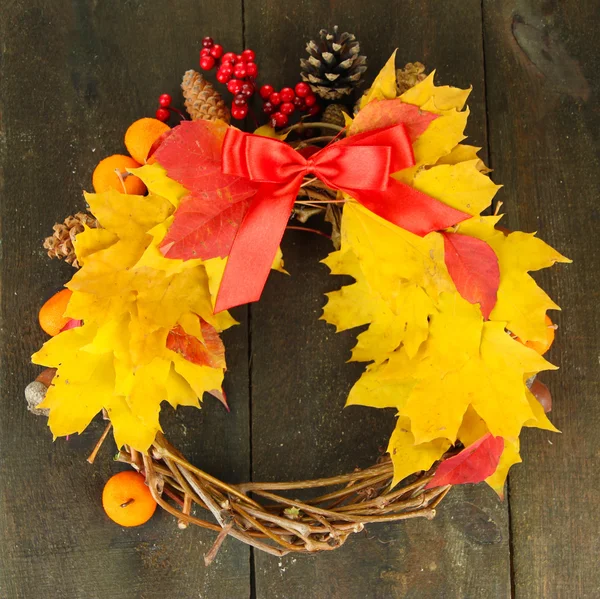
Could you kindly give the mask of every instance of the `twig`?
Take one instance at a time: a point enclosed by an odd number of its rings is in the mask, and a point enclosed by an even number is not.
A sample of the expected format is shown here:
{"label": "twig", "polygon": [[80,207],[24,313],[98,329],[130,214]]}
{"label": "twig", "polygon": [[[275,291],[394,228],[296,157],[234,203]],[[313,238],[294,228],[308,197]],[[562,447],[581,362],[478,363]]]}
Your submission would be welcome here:
{"label": "twig", "polygon": [[221,546],[225,539],[229,534],[233,527],[233,523],[230,523],[223,528],[218,535],[210,551],[204,556],[204,560],[205,566],[209,566],[214,560]]}
{"label": "twig", "polygon": [[[119,453],[118,459],[129,463],[144,474],[153,497],[162,508],[176,517],[179,528],[193,525],[219,532],[214,544],[206,557],[206,564],[213,561],[226,536],[231,536],[255,548],[276,556],[282,556],[288,553],[307,553],[333,550],[342,545],[351,534],[361,531],[367,523],[386,522],[423,517],[429,519],[435,516],[437,506],[449,490],[449,486],[426,490],[425,487],[433,475],[435,468],[402,487],[390,489],[393,473],[392,461],[387,456],[380,462],[366,469],[328,478],[280,483],[248,483],[241,485],[228,485],[191,464],[159,432],[150,455],[142,455],[129,447]],[[339,486],[343,487],[306,501],[289,498],[269,491],[280,491]],[[192,516],[194,503],[210,512],[217,523]],[[298,514],[289,514],[288,507],[296,508]],[[174,500],[176,505],[166,502],[163,495]],[[249,492],[255,493],[256,501],[247,496]]]}
{"label": "twig", "polygon": [[101,447],[109,432],[112,427],[112,423],[109,422],[106,427],[100,438],[96,444],[93,450],[87,459],[87,463],[93,464],[96,457]]}
{"label": "twig", "polygon": [[325,122],[309,122],[311,123],[300,122],[289,127],[281,131],[282,134],[286,134],[294,130],[310,129],[315,128],[320,128],[331,129],[335,131],[340,132],[344,131],[345,127],[340,127],[340,126]]}
{"label": "twig", "polygon": [[293,142],[289,142],[288,146],[289,145],[295,149],[298,150],[316,143],[323,142],[323,141],[330,142],[336,137],[334,136],[317,136],[310,138]]}
{"label": "twig", "polygon": [[331,236],[319,230],[306,227],[292,226],[291,225],[286,227],[287,230],[294,230],[310,232],[324,237],[331,240]]}
{"label": "twig", "polygon": [[[191,511],[192,502],[192,498],[189,494],[184,494],[184,500],[182,506],[182,514],[189,515]],[[183,530],[187,528],[188,524],[182,517],[178,521],[178,528]]]}

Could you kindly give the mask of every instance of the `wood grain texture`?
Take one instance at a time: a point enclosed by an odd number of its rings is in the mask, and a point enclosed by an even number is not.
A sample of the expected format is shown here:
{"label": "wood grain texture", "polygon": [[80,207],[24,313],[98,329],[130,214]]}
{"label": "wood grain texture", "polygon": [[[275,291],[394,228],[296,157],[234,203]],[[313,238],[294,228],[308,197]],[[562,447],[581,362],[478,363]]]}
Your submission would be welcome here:
{"label": "wood grain texture", "polygon": [[515,598],[589,599],[600,596],[600,571],[597,566],[600,544],[597,510],[600,482],[597,467],[600,456],[599,334],[596,300],[599,296],[600,248],[597,229],[599,223],[598,200],[599,185],[598,136],[600,117],[598,110],[598,72],[600,60],[595,39],[599,5],[593,0],[567,0],[563,2],[495,1],[484,2],[486,71],[488,75],[491,161],[496,179],[506,185],[501,194],[508,216],[508,228],[539,232],[539,236],[574,260],[574,264],[558,266],[536,278],[563,309],[550,315],[559,325],[557,340],[548,358],[561,366],[560,371],[541,375],[553,393],[552,419],[563,435],[526,431],[522,444],[524,461],[510,476],[510,500],[514,558]]}
{"label": "wood grain texture", "polygon": [[[348,392],[363,366],[344,363],[354,342],[354,332],[336,335],[333,328],[318,320],[325,300],[323,293],[339,287],[342,279],[329,277],[327,268],[317,262],[331,250],[326,239],[295,231],[287,234],[282,247],[290,277],[275,273],[271,276],[261,302],[251,307],[253,475],[255,479],[292,479],[329,475],[372,463],[384,446],[394,423],[393,411],[354,407],[342,410]],[[439,511],[439,517],[432,522],[417,521],[370,528],[337,551],[317,556],[288,556],[279,560],[255,554],[257,599],[334,598],[443,598],[509,597],[510,591],[507,503],[501,503],[489,489],[481,486],[454,490]],[[246,43],[261,57],[261,70],[276,87],[298,82],[299,60],[307,40],[316,37],[320,28],[337,25],[356,34],[369,59],[371,80],[397,46],[399,65],[417,59],[438,70],[438,82],[466,87],[475,85],[469,104],[472,112],[468,130],[473,144],[486,145],[481,9],[479,2],[463,0],[443,3],[418,1],[389,4],[360,2],[326,3],[315,0],[273,4],[245,0]]]}
{"label": "wood grain texture", "polygon": [[[215,15],[211,7],[189,0],[167,6],[161,2],[29,0],[22,2],[5,2],[0,16],[2,53],[0,88],[2,107],[1,151],[2,303],[2,386],[0,434],[0,597],[10,599],[40,597],[122,599],[245,597],[249,595],[249,552],[245,545],[227,540],[211,569],[204,568],[203,555],[210,549],[215,535],[195,529],[179,531],[173,517],[160,513],[145,527],[124,530],[107,520],[99,502],[104,481],[122,466],[113,462],[114,443],[106,443],[92,467],[84,461],[104,427],[99,421],[82,435],[53,442],[43,420],[26,412],[23,390],[38,370],[29,364],[29,356],[45,339],[34,318],[43,301],[73,274],[70,266],[47,260],[40,244],[55,222],[84,206],[81,190],[91,188],[91,171],[101,158],[124,149],[121,139],[131,121],[154,112],[158,95],[166,91],[178,98],[179,75],[196,64],[201,38],[209,31],[229,46],[241,46],[241,4],[236,2],[221,4],[229,18],[227,22]],[[227,387],[232,413],[228,415],[215,399],[206,398],[204,410],[168,410],[162,421],[165,430],[190,458],[226,480],[246,480],[249,469],[247,330],[245,323],[226,335],[230,370]],[[245,309],[236,315],[245,319]]]}

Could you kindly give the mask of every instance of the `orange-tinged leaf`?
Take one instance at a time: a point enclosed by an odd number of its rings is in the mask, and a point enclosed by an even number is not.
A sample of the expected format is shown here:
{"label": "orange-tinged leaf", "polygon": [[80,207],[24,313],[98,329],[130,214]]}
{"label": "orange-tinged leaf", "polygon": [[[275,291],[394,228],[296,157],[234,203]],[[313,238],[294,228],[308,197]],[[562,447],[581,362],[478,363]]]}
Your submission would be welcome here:
{"label": "orange-tinged leaf", "polygon": [[213,327],[203,320],[201,320],[202,336],[202,340],[186,333],[182,326],[178,325],[171,330],[168,334],[166,344],[166,348],[177,353],[187,360],[196,364],[209,366],[213,368],[225,368],[225,348],[217,332]]}
{"label": "orange-tinged leaf", "polygon": [[397,98],[392,100],[382,100],[371,103],[359,112],[348,129],[348,135],[353,135],[402,123],[405,126],[412,143],[427,129],[431,122],[438,118],[434,113],[422,111],[417,107],[403,102]]}

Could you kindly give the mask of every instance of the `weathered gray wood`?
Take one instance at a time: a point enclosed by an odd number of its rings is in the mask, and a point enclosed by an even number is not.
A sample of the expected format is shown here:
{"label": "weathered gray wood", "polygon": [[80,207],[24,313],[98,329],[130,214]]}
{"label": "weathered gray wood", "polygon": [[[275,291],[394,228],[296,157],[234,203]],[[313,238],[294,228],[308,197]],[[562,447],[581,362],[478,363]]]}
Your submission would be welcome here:
{"label": "weathered gray wood", "polygon": [[[271,276],[261,303],[251,306],[253,472],[255,479],[294,479],[329,475],[372,463],[385,443],[394,422],[393,412],[354,407],[342,411],[347,392],[362,370],[359,364],[345,364],[355,337],[350,333],[335,335],[333,328],[318,320],[324,301],[323,293],[340,285],[319,262],[330,249],[327,240],[307,233],[289,232],[282,246],[291,278],[276,273]],[[509,597],[510,589],[507,508],[487,487],[454,489],[434,522],[417,521],[370,528],[337,551],[317,556],[289,556],[278,560],[256,553],[256,596],[261,599],[313,597],[318,598],[379,598],[406,597],[422,598]],[[298,58],[303,54],[305,42],[317,35],[320,28],[336,25],[356,33],[369,60],[371,79],[397,46],[399,64],[418,59],[438,71],[438,81],[461,86],[475,85],[469,104],[472,112],[468,130],[474,143],[486,145],[486,128],[480,3],[476,1],[376,3],[348,1],[342,4],[312,1],[272,4],[251,0],[245,2],[246,43],[257,51],[262,74],[275,86],[292,85],[299,80]]]}
{"label": "weathered gray wood", "polygon": [[564,310],[550,315],[559,325],[556,343],[548,358],[561,366],[560,371],[541,375],[553,393],[552,421],[563,431],[562,436],[527,430],[522,444],[524,461],[509,477],[515,594],[515,598],[589,599],[600,596],[600,571],[597,566],[600,547],[597,507],[600,485],[597,469],[600,452],[600,424],[597,297],[600,266],[598,235],[599,164],[597,150],[600,120],[598,112],[598,71],[600,61],[595,40],[598,18],[598,4],[592,0],[554,2],[520,1],[484,2],[491,160],[495,178],[506,186],[500,194],[508,214],[508,226],[534,232],[574,260],[572,265],[556,267],[535,277]]}
{"label": "weathered gray wood", "polygon": [[[121,140],[128,125],[137,118],[153,114],[159,93],[168,92],[178,99],[180,74],[196,65],[202,36],[212,34],[227,47],[241,46],[241,3],[221,3],[217,14],[209,4],[194,2],[51,1],[5,2],[0,15],[2,128],[0,132],[2,213],[2,399],[0,405],[0,596],[8,599],[41,597],[91,599],[248,597],[249,593],[249,552],[245,545],[227,539],[213,567],[205,569],[202,558],[212,545],[214,533],[191,529],[179,531],[173,518],[159,513],[143,528],[124,530],[107,520],[100,503],[102,484],[121,466],[113,462],[114,444],[106,443],[93,467],[84,461],[104,427],[97,422],[85,434],[53,443],[44,421],[27,413],[22,391],[38,370],[29,365],[29,356],[45,339],[35,320],[42,302],[72,275],[72,268],[46,259],[40,244],[55,222],[84,206],[81,189],[91,189],[91,171],[102,157],[125,150]],[[230,366],[227,387],[232,413],[228,415],[218,402],[207,397],[204,410],[168,411],[162,422],[169,437],[197,463],[228,480],[247,479],[249,469],[248,424],[247,332],[244,309],[236,315],[245,323],[225,336]]]}

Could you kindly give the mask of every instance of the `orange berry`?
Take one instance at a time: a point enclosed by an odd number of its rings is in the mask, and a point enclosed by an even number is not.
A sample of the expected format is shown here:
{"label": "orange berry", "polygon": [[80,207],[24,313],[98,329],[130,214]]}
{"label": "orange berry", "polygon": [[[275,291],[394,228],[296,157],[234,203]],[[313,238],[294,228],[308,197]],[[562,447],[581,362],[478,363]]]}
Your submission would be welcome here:
{"label": "orange berry", "polygon": [[524,343],[520,338],[515,336],[515,339],[529,348],[533,349],[541,355],[544,355],[550,348],[554,340],[555,336],[555,327],[552,322],[549,316],[545,315],[545,320],[547,327],[547,336],[545,342],[535,341],[531,340]]}
{"label": "orange berry", "polygon": [[42,329],[50,336],[54,336],[61,332],[62,328],[72,319],[64,316],[69,301],[71,297],[72,293],[69,289],[63,289],[54,295],[48,300],[44,304],[40,310],[39,315],[39,323]]}
{"label": "orange berry", "polygon": [[169,126],[157,119],[151,118],[143,118],[134,122],[126,131],[124,141],[126,147],[131,156],[141,164],[145,164],[150,150],[157,139],[166,132],[170,130]]}
{"label": "orange berry", "polygon": [[146,193],[146,186],[138,177],[128,174],[126,169],[140,167],[141,165],[129,156],[115,154],[104,159],[97,165],[92,177],[93,186],[96,193],[101,193],[113,189],[124,194],[123,184],[116,172],[117,169],[124,178],[125,193],[135,195],[142,195]]}
{"label": "orange berry", "polygon": [[107,481],[102,494],[102,505],[109,518],[121,526],[130,527],[138,526],[148,521],[153,515],[157,505],[142,475],[135,471],[131,470],[121,472],[113,476]]}

